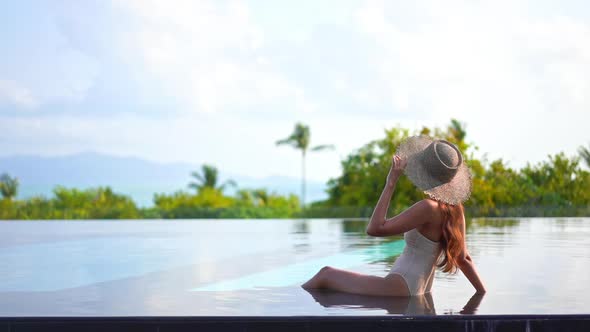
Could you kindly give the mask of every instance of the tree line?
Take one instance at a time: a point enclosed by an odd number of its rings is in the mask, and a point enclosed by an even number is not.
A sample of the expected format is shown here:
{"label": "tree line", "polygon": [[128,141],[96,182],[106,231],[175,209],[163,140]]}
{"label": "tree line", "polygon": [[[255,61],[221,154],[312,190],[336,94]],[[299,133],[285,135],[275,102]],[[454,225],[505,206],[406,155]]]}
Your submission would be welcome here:
{"label": "tree line", "polygon": [[[590,147],[580,147],[578,155],[568,156],[561,152],[548,156],[546,160],[517,169],[511,168],[504,159],[490,160],[474,157],[478,147],[467,139],[466,125],[453,118],[446,128],[422,128],[415,132],[399,127],[386,129],[383,136],[358,148],[341,161],[341,173],[327,182],[328,199],[305,204],[305,158],[308,150],[315,151],[333,149],[334,145],[320,145],[310,148],[310,131],[308,126],[298,123],[290,137],[276,141],[277,145],[289,145],[301,151],[302,159],[302,186],[300,195],[281,195],[263,188],[238,188],[238,184],[231,180],[220,183],[217,168],[211,165],[202,165],[201,169],[191,174],[192,181],[187,185],[187,189],[181,189],[171,194],[159,193],[154,195],[153,206],[141,209],[130,197],[116,193],[109,187],[83,189],[55,187],[52,197],[39,196],[21,200],[16,199],[19,183],[17,179],[6,174],[0,175],[0,219],[126,219],[149,218],[288,218],[311,217],[369,217],[379,197],[396,147],[410,135],[422,134],[445,139],[457,145],[461,150],[473,176],[473,188],[471,198],[465,204],[467,212],[471,217],[484,216],[590,216],[590,173],[582,167],[590,168]],[[403,176],[398,183],[391,203],[390,214],[397,213],[426,196]],[[225,194],[229,187],[236,189],[234,195]]]}
{"label": "tree line", "polygon": [[[352,207],[357,215],[370,216],[372,211],[370,207],[378,201],[395,149],[403,140],[412,135],[420,134],[443,138],[457,145],[464,154],[464,159],[472,173],[473,186],[471,197],[465,204],[467,212],[473,216],[487,216],[491,217],[510,216],[590,216],[590,173],[583,169],[583,163],[590,169],[590,148],[580,147],[578,155],[568,157],[562,152],[548,156],[546,160],[533,164],[529,163],[521,169],[512,169],[504,159],[490,160],[476,158],[474,153],[480,149],[473,143],[467,141],[466,125],[453,118],[445,129],[425,127],[415,133],[398,127],[385,130],[384,137],[370,142],[348,155],[341,163],[342,171],[341,175],[328,181],[328,199],[322,202],[314,202],[308,212],[312,215],[328,216],[340,213],[333,207]],[[400,212],[415,202],[425,197],[406,177],[401,177],[397,184],[390,208],[392,214]]]}

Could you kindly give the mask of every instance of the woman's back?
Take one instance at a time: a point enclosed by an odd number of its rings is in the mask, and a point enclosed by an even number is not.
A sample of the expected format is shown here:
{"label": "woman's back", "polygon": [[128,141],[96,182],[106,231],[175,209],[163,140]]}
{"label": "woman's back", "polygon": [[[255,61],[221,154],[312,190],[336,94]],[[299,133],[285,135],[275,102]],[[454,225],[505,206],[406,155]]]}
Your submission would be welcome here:
{"label": "woman's back", "polygon": [[434,275],[435,265],[440,255],[441,249],[439,242],[435,242],[422,235],[419,230],[415,228],[405,233],[404,238],[406,245],[402,253],[395,262],[389,273],[400,275],[406,282],[408,289],[410,295],[418,295],[430,292]]}
{"label": "woman's back", "polygon": [[423,200],[428,203],[432,209],[437,212],[428,215],[428,220],[426,220],[417,228],[420,233],[428,239],[434,242],[439,242],[442,235],[442,231],[443,217],[441,208],[440,204],[436,201],[427,198]]}
{"label": "woman's back", "polygon": [[404,233],[404,239],[406,243],[404,250],[395,262],[389,273],[400,275],[406,282],[410,295],[417,295],[430,292],[434,275],[436,264],[440,256],[444,245],[440,240],[444,240],[443,235],[444,224],[449,222],[448,218],[457,218],[460,223],[463,217],[462,211],[459,207],[445,206],[433,200],[425,200],[436,213],[430,214],[430,219],[424,222],[417,228],[412,229]]}

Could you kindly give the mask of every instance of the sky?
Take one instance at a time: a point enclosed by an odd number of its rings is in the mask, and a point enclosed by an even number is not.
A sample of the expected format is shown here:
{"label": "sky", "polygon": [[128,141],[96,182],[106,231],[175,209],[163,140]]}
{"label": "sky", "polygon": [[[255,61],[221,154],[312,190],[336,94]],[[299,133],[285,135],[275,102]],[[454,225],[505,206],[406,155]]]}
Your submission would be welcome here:
{"label": "sky", "polygon": [[574,156],[579,146],[590,144],[590,5],[584,1],[452,1],[254,0],[250,1],[198,0],[99,0],[27,0],[2,2],[0,13],[0,157],[21,154],[52,156],[91,151],[119,156],[133,156],[160,162],[210,163],[227,172],[257,177],[273,175],[300,176],[300,154],[292,148],[275,146],[275,141],[288,136],[298,120],[310,126],[312,144],[335,144],[336,150],[309,153],[307,178],[321,182],[340,173],[340,160],[369,141],[383,137],[383,129],[398,125],[413,129],[429,126],[445,127],[453,117],[467,124],[467,140],[479,146],[478,155],[489,159],[504,158],[513,168],[539,162],[560,151]]}

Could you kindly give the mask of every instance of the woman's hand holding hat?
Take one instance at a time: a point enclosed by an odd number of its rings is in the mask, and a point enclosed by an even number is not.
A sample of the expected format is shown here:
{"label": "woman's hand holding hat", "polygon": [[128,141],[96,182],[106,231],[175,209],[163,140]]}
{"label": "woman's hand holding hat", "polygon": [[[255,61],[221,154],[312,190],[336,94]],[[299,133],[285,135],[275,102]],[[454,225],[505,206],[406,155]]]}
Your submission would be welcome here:
{"label": "woman's hand holding hat", "polygon": [[389,173],[387,177],[387,186],[392,187],[394,186],[399,178],[403,172],[407,164],[407,159],[399,156],[400,155],[394,155],[392,159],[392,164]]}

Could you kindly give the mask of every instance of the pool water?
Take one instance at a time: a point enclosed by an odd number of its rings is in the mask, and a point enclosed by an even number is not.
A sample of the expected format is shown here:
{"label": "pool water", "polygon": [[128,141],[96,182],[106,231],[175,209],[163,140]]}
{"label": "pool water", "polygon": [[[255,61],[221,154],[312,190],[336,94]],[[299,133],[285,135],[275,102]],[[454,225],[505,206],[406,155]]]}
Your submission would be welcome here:
{"label": "pool water", "polygon": [[437,271],[431,294],[410,298],[370,297],[327,291],[308,292],[298,286],[326,265],[369,274],[385,275],[404,247],[403,237],[373,238],[365,234],[366,220],[317,219],[299,220],[65,221],[7,221],[0,224],[0,316],[114,316],[319,315],[370,315],[393,314],[405,315],[468,314],[588,314],[590,310],[590,218],[528,218],[524,219],[475,219],[468,222],[467,241],[469,250],[488,289],[486,296],[475,296],[473,288],[462,274],[451,275]]}

